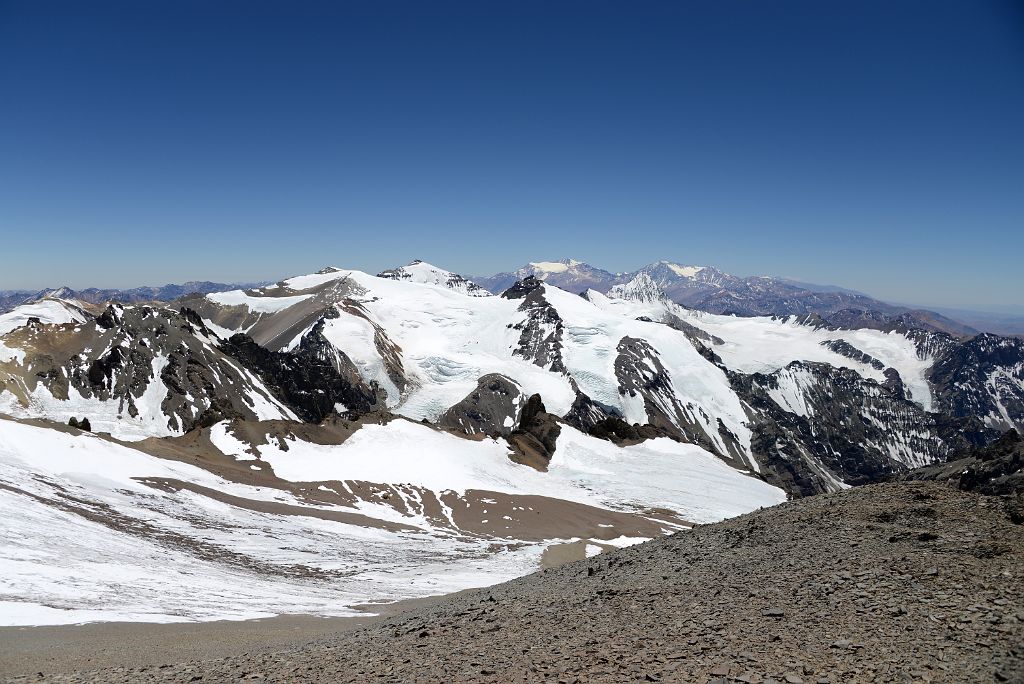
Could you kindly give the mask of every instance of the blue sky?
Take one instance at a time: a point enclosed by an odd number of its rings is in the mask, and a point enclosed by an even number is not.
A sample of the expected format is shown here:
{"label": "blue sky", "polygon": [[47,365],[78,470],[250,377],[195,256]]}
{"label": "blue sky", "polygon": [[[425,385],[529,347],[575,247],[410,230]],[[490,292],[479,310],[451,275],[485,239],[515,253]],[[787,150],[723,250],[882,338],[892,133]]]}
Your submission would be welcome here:
{"label": "blue sky", "polygon": [[528,261],[572,256],[612,270],[628,270],[658,259],[714,265],[739,275],[770,274],[851,287],[894,301],[976,307],[1021,304],[1024,278],[1024,10],[1013,2],[552,2],[402,3],[124,2],[0,2],[0,288],[127,286],[183,281],[273,279],[334,264],[374,271],[418,257],[469,274],[508,270]]}

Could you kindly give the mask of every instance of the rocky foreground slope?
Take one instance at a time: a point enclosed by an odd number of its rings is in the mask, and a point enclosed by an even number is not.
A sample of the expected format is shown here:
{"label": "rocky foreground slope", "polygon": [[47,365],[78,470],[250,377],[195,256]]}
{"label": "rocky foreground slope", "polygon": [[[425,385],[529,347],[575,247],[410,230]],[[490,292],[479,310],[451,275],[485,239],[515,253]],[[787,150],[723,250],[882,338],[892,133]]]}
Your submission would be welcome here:
{"label": "rocky foreground slope", "polygon": [[130,670],[120,669],[43,678],[52,681],[110,681],[169,682],[253,680],[315,682],[507,681],[618,682],[634,680],[688,682],[1024,682],[1024,528],[1012,521],[1017,498],[984,496],[931,482],[877,484],[796,501],[535,574],[487,589],[452,597],[438,605],[409,612],[352,633],[274,653],[250,654],[215,661]]}

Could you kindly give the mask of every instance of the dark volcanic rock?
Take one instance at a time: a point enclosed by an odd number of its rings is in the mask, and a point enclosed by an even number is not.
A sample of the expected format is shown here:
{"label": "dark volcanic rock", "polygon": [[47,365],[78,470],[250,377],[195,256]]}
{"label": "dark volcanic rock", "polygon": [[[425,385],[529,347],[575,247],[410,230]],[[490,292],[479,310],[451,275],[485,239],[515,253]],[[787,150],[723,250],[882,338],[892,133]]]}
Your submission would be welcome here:
{"label": "dark volcanic rock", "polygon": [[530,361],[540,367],[559,373],[567,373],[562,356],[563,321],[558,313],[545,297],[543,283],[532,276],[517,283],[500,296],[510,300],[523,299],[518,310],[527,314],[524,320],[510,327],[520,331],[520,341],[512,353]]}
{"label": "dark volcanic rock", "polygon": [[882,370],[886,367],[881,361],[858,349],[845,340],[840,339],[836,340],[825,340],[821,344],[833,351],[853,360],[870,365],[877,370]]}
{"label": "dark volcanic rock", "polygon": [[621,446],[638,443],[648,439],[670,436],[663,430],[649,424],[643,425],[636,424],[630,425],[620,418],[611,417],[603,420],[592,426],[587,432],[592,436],[611,441]]}
{"label": "dark volcanic rock", "polygon": [[533,276],[528,277],[516,282],[500,294],[502,298],[513,300],[524,298],[534,291],[543,287],[543,281]]}

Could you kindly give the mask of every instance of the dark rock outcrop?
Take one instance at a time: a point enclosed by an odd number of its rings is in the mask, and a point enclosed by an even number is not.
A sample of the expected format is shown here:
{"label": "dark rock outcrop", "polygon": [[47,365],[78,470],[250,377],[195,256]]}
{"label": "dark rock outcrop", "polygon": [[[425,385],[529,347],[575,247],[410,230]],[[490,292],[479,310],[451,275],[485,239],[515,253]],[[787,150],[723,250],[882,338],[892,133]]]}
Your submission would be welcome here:
{"label": "dark rock outcrop", "polygon": [[533,394],[527,401],[521,410],[519,424],[509,437],[509,441],[515,452],[513,460],[545,472],[555,451],[558,437],[561,431],[557,417],[547,412],[539,394]]}
{"label": "dark rock outcrop", "polygon": [[385,407],[383,392],[374,384],[368,385],[362,380],[350,359],[322,337],[323,321],[303,337],[296,349],[290,352],[274,352],[261,347],[245,334],[236,334],[220,344],[221,350],[238,360],[254,373],[287,405],[302,419],[309,422],[319,422],[340,410],[359,415]]}
{"label": "dark rock outcrop", "polygon": [[519,343],[512,353],[556,373],[567,373],[562,356],[563,321],[557,311],[546,299],[542,282],[532,276],[517,283],[504,292],[501,297],[512,300],[522,299],[518,310],[526,314],[525,320],[509,326],[520,331]]}
{"label": "dark rock outcrop", "polygon": [[1013,428],[1024,432],[1024,340],[987,334],[982,334],[964,342],[947,347],[934,363],[929,375],[934,391],[937,409],[954,417],[974,416],[983,420],[990,426],[1002,430]]}
{"label": "dark rock outcrop", "polygon": [[484,434],[490,437],[509,437],[517,425],[520,411],[525,401],[523,394],[516,383],[503,375],[494,373],[482,376],[478,381],[477,388],[465,398],[445,411],[438,419],[437,425],[458,430],[469,435]]}
{"label": "dark rock outcrop", "polygon": [[959,489],[990,495],[1007,495],[1024,496],[1024,442],[1016,430],[1010,430],[990,445],[974,450],[965,457],[913,470],[905,474],[903,480],[936,480],[949,482]]}

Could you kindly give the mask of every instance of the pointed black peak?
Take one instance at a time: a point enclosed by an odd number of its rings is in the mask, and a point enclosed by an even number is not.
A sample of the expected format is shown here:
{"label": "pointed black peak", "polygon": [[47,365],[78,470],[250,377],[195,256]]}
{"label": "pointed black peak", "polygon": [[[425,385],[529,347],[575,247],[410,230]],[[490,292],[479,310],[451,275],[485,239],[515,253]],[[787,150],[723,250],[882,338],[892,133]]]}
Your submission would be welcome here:
{"label": "pointed black peak", "polygon": [[534,276],[530,276],[518,281],[502,293],[501,297],[508,299],[522,299],[539,288],[543,287],[543,281]]}

